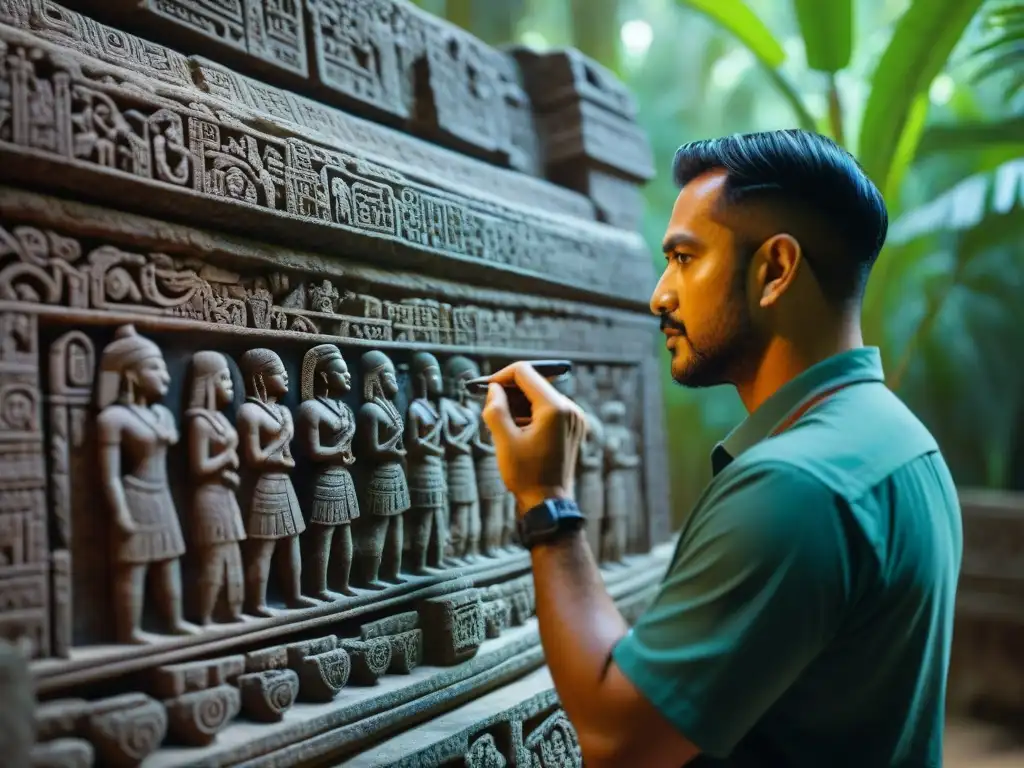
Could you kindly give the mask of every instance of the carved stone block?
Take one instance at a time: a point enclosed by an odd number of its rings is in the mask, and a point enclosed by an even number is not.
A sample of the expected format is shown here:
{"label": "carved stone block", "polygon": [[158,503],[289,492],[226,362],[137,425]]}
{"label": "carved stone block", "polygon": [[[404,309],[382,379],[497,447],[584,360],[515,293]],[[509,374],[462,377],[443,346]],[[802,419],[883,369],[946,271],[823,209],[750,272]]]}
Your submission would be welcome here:
{"label": "carved stone block", "polygon": [[410,674],[420,663],[423,652],[423,630],[417,628],[388,637],[391,645],[391,660],[388,672],[392,674]]}
{"label": "carved stone block", "polygon": [[162,699],[180,697],[186,693],[199,691],[233,682],[246,671],[246,658],[241,654],[208,661],[189,662],[161,667],[154,671],[152,688],[154,695]]}
{"label": "carved stone block", "polygon": [[289,654],[287,646],[274,646],[264,649],[255,650],[245,654],[245,672],[252,673],[288,668]]}
{"label": "carved stone block", "polygon": [[241,700],[239,690],[232,685],[219,685],[203,690],[197,690],[182,694],[175,698],[164,702],[167,712],[170,735],[178,741],[191,746],[204,746],[212,742],[220,732],[233,720],[240,710]]}
{"label": "carved stone block", "polygon": [[270,669],[265,671],[246,674],[237,679],[241,696],[241,706],[244,716],[252,720],[269,723],[280,721],[294,702],[299,690],[299,675],[292,669]]}
{"label": "carved stone block", "polygon": [[42,742],[33,747],[30,758],[32,768],[92,768],[95,757],[95,752],[92,745],[86,740],[75,738],[63,738],[55,740]]}
{"label": "carved stone block", "polygon": [[89,716],[87,728],[88,735],[102,763],[117,768],[135,768],[159,747],[167,732],[168,722],[166,709],[161,703],[148,697],[142,696],[127,700],[122,697],[98,703],[96,710]]}
{"label": "carved stone block", "polygon": [[542,766],[575,767],[583,765],[581,751],[575,730],[562,709],[547,718],[529,733],[525,734],[523,750],[525,754],[522,764],[534,766]]}
{"label": "carved stone block", "polygon": [[416,629],[419,625],[419,614],[414,610],[393,615],[361,626],[360,631],[361,638],[365,640],[408,632]]}
{"label": "carved stone block", "polygon": [[410,41],[404,33],[414,12],[405,5],[383,0],[306,0],[316,65],[315,74],[320,84],[342,97],[343,101],[364,107],[384,118],[405,120],[414,112]]}
{"label": "carved stone block", "polygon": [[85,699],[59,699],[39,704],[35,711],[36,734],[38,741],[48,741],[69,738],[79,735],[81,727],[93,707]]}
{"label": "carved stone block", "polygon": [[334,634],[323,637],[286,645],[286,650],[288,661],[288,666],[293,669],[298,670],[301,664],[307,657],[325,653],[334,650],[338,644],[338,639]]}
{"label": "carved stone block", "polygon": [[115,9],[102,9],[107,16],[117,14],[128,21],[152,30],[167,30],[160,36],[170,40],[182,39],[184,33],[191,41],[204,42],[211,51],[247,53],[257,62],[303,77],[308,75],[305,32],[303,24],[301,0],[165,0],[114,0]]}
{"label": "carved stone block", "polygon": [[654,176],[653,155],[645,134],[637,124],[635,100],[613,74],[573,49],[540,53],[520,47],[511,50],[522,71],[525,87],[533,103],[544,152],[543,160],[548,178],[559,184],[587,195],[594,202],[600,220],[625,229],[638,229],[642,223],[643,203],[640,185]]}
{"label": "carved stone block", "polygon": [[339,648],[322,653],[303,657],[297,668],[299,679],[299,698],[303,701],[318,703],[331,701],[348,681],[352,665],[348,654],[344,649]]}
{"label": "carved stone block", "polygon": [[497,746],[493,735],[485,734],[473,742],[465,756],[465,768],[506,768],[508,762]]}
{"label": "carved stone block", "polygon": [[526,621],[534,615],[534,594],[531,588],[528,587],[517,590],[510,595],[511,615],[510,619],[513,626],[520,626],[526,623]]}
{"label": "carved stone block", "polygon": [[370,640],[341,640],[338,646],[348,653],[351,664],[349,682],[354,685],[366,686],[375,685],[380,677],[388,671],[392,661],[392,646],[388,637]]}
{"label": "carved stone block", "polygon": [[513,46],[508,49],[519,65],[522,73],[524,86],[529,93],[535,110],[544,113],[553,111],[564,105],[584,100],[598,105],[611,112],[631,120],[636,118],[638,110],[635,98],[614,74],[597,62],[574,49],[561,49],[541,52],[522,46]]}
{"label": "carved stone block", "polygon": [[478,589],[470,589],[450,595],[426,600],[419,607],[421,625],[424,632],[424,656],[427,663],[439,666],[452,666],[473,657],[476,653],[485,637],[483,606]]}
{"label": "carved stone block", "polygon": [[510,626],[511,622],[512,609],[510,603],[504,599],[500,599],[484,604],[485,633],[487,638],[496,638],[500,636],[502,630]]}

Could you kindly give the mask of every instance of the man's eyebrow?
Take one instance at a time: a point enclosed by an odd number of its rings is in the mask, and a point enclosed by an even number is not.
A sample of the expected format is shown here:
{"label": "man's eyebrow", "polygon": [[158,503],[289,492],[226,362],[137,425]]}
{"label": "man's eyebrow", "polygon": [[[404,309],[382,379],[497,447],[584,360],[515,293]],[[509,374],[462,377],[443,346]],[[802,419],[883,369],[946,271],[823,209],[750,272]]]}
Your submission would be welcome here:
{"label": "man's eyebrow", "polygon": [[704,250],[704,244],[697,238],[685,232],[678,232],[668,235],[664,240],[662,246],[663,253],[669,254],[675,251],[678,247],[683,246],[695,250]]}

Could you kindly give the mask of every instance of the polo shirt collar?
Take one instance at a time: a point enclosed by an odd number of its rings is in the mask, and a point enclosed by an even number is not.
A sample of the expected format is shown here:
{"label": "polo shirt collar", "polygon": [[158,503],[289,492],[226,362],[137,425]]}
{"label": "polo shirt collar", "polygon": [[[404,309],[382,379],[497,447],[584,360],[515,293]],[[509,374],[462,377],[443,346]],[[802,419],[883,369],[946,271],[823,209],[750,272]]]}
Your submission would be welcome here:
{"label": "polo shirt collar", "polygon": [[767,437],[805,402],[825,391],[838,386],[870,381],[883,382],[884,378],[879,348],[875,347],[861,347],[827,358],[804,371],[781,387],[732,431],[726,438],[715,446],[711,456],[713,473],[717,474],[742,453]]}

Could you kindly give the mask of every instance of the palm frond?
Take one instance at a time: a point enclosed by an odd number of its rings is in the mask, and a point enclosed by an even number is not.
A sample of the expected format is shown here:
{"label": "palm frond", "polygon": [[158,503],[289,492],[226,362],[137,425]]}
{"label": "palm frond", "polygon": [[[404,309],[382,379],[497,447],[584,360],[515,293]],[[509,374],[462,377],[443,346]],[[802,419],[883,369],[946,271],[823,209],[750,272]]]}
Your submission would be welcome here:
{"label": "palm frond", "polygon": [[1024,3],[1017,0],[993,0],[982,10],[981,27],[984,41],[968,55],[977,65],[971,78],[976,83],[998,76],[1006,76],[1004,96],[1011,100],[1024,90]]}

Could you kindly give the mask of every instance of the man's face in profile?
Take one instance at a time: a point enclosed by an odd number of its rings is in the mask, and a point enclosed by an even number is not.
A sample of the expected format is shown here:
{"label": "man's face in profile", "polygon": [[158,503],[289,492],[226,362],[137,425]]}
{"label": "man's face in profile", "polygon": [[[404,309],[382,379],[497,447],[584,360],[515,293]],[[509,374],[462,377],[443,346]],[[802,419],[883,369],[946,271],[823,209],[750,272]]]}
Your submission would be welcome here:
{"label": "man's face in profile", "polygon": [[666,266],[651,300],[651,310],[662,318],[661,326],[671,358],[671,371],[674,380],[686,387],[708,387],[731,382],[735,371],[751,357],[756,341],[746,289],[747,260],[737,245],[734,233],[723,221],[720,199],[726,180],[725,171],[713,171],[696,178],[682,189],[676,200],[664,239]]}

